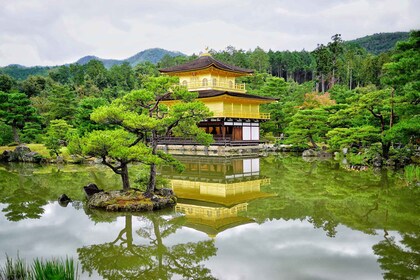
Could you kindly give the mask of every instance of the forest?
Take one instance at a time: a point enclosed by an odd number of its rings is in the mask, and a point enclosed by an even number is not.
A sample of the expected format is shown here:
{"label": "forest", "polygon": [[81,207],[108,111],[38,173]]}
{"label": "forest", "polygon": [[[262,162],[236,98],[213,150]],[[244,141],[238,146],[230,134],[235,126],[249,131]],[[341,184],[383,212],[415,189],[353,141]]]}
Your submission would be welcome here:
{"label": "forest", "polygon": [[[353,164],[382,166],[387,165],[399,167],[415,162],[420,157],[418,148],[420,129],[419,105],[420,95],[420,30],[411,31],[407,40],[398,42],[393,49],[374,54],[359,45],[342,41],[340,34],[333,35],[327,44],[319,44],[314,51],[266,51],[259,47],[247,51],[230,46],[221,51],[209,50],[214,58],[232,65],[255,70],[254,75],[240,79],[247,84],[248,93],[278,98],[278,102],[266,105],[263,110],[271,114],[271,120],[263,124],[262,133],[265,140],[279,144],[291,144],[298,149],[326,149],[332,152],[346,150],[348,161]],[[184,63],[198,56],[177,56],[165,55],[158,63],[142,62],[133,66],[128,62],[107,67],[101,61],[93,59],[85,64],[70,64],[43,70],[24,79],[17,79],[0,72],[0,145],[16,145],[20,143],[43,143],[53,156],[58,156],[74,137],[83,137],[94,131],[116,128],[115,124],[96,122],[91,119],[92,112],[99,107],[127,101],[128,95],[147,89],[156,90],[156,83],[160,81],[158,69]]]}

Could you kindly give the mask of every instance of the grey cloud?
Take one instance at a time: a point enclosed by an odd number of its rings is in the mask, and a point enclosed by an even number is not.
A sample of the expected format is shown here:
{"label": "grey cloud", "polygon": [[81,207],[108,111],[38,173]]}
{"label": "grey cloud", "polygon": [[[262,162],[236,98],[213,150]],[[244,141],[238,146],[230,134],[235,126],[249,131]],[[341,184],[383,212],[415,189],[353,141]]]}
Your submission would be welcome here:
{"label": "grey cloud", "polygon": [[[13,63],[13,59],[19,58],[19,53],[10,51],[10,44],[20,44],[33,49],[38,55],[38,61],[69,62],[69,58],[75,58],[88,54],[100,55],[99,51],[111,57],[129,56],[145,47],[159,47],[186,52],[204,45],[219,46],[222,42],[241,48],[252,49],[259,45],[274,49],[313,49],[317,43],[326,43],[335,33],[341,33],[344,39],[351,39],[379,32],[404,31],[419,27],[420,20],[416,13],[420,8],[420,1],[412,0],[393,1],[389,0],[338,0],[321,0],[317,1],[295,0],[235,0],[231,1],[213,0],[188,0],[180,1],[166,0],[144,1],[129,0],[115,1],[111,0],[95,1],[74,0],[70,1],[57,0],[16,0],[3,3],[0,12],[0,59]],[[97,23],[106,23],[105,27]],[[5,57],[6,53],[14,57]],[[113,28],[112,32],[106,29]]]}

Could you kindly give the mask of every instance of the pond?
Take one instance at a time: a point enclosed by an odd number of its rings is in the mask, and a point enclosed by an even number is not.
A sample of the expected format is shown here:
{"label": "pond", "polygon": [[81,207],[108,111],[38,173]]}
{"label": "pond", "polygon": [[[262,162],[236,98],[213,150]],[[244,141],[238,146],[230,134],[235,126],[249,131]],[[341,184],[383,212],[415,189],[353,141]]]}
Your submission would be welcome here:
{"label": "pond", "polygon": [[[107,190],[119,188],[120,179],[105,167],[94,165],[41,166],[26,164],[0,165],[0,265],[5,263],[6,255],[13,257],[19,256],[28,262],[37,257],[45,259],[72,257],[77,260],[83,279],[321,279],[416,279],[419,275],[420,251],[420,190],[406,185],[399,172],[369,170],[361,172],[343,170],[333,160],[306,162],[300,157],[280,154],[262,158],[243,157],[239,158],[187,157],[179,158],[187,167],[181,175],[167,166],[159,171],[179,197],[177,206],[173,209],[151,213],[111,213],[85,208],[82,186],[92,182]],[[67,205],[58,205],[57,198],[64,192],[75,201]],[[137,165],[130,170],[135,178]]]}

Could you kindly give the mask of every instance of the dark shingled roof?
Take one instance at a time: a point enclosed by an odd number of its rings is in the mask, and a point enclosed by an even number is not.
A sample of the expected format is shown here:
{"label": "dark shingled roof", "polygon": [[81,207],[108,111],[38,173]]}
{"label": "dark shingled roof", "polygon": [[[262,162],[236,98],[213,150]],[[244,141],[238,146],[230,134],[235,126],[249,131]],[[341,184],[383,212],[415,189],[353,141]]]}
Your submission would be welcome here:
{"label": "dark shingled roof", "polygon": [[226,71],[247,74],[251,74],[255,72],[253,70],[241,68],[236,66],[226,64],[215,59],[211,56],[201,56],[195,60],[188,62],[184,64],[171,67],[158,70],[162,73],[182,72],[189,71],[193,71],[205,69],[213,66],[218,69]]}
{"label": "dark shingled roof", "polygon": [[[232,96],[237,97],[247,98],[259,100],[270,101],[276,101],[279,99],[275,98],[267,97],[255,95],[244,93],[232,92],[228,91],[212,90],[202,90],[197,92],[199,93],[198,99],[199,98],[206,98],[219,96],[224,95]],[[166,100],[171,100],[173,99],[169,96]]]}

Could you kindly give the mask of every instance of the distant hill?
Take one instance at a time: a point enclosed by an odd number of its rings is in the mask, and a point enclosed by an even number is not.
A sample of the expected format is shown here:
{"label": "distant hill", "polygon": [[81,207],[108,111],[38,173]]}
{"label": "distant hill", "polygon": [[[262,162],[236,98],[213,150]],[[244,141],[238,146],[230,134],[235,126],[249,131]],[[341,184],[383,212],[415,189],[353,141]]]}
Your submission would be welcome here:
{"label": "distant hill", "polygon": [[409,36],[409,32],[395,32],[391,33],[378,33],[346,42],[358,45],[364,48],[369,52],[376,55],[394,49],[397,42],[399,41],[403,41],[407,40]]}
{"label": "distant hill", "polygon": [[91,60],[98,60],[102,62],[106,68],[110,68],[114,65],[120,65],[124,63],[124,62],[128,62],[132,67],[140,63],[148,61],[155,64],[159,62],[165,55],[173,56],[186,56],[180,52],[175,52],[166,50],[159,48],[152,48],[140,52],[128,58],[122,60],[110,59],[105,59],[94,56],[86,56],[80,59],[75,63],[82,64],[82,65],[87,63]]}
{"label": "distant hill", "polygon": [[[114,59],[105,59],[94,56],[85,56],[74,62],[83,65],[92,60],[98,60],[102,62],[107,69],[115,65],[120,65],[127,61],[132,67],[140,63],[148,61],[155,64],[159,62],[165,55],[173,56],[186,56],[180,52],[169,51],[161,48],[151,48],[140,52],[128,58],[120,60]],[[396,42],[407,40],[409,36],[409,32],[394,32],[392,33],[380,33],[367,36],[346,42],[346,43],[358,45],[364,48],[368,51],[376,55],[390,50],[394,49]],[[58,66],[43,66],[27,67],[20,65],[14,64],[4,67],[0,67],[0,73],[7,74],[16,79],[23,80],[32,75],[48,75],[48,71]]]}
{"label": "distant hill", "polygon": [[28,67],[16,64],[12,64],[4,67],[0,67],[0,73],[3,73],[8,75],[18,80],[23,80],[27,78],[28,76],[33,75],[37,75],[44,76],[48,75],[48,71],[54,67],[46,66],[42,66]]}
{"label": "distant hill", "polygon": [[[155,64],[159,62],[165,55],[174,56],[184,56],[186,55],[180,52],[169,51],[164,49],[158,48],[152,48],[140,52],[126,59],[119,60],[115,59],[105,59],[94,56],[86,56],[81,58],[75,62],[82,65],[86,64],[92,60],[98,60],[102,62],[106,68],[110,68],[114,65],[120,65],[127,61],[132,67],[140,63],[148,61]],[[16,64],[12,64],[4,67],[0,67],[0,72],[8,75],[18,80],[22,80],[26,79],[29,75],[39,75],[44,76],[48,75],[48,71],[59,66],[42,66],[28,67]]]}
{"label": "distant hill", "polygon": [[124,61],[123,60],[109,59],[104,59],[94,56],[86,56],[81,58],[74,63],[83,65],[87,64],[89,61],[93,60],[97,60],[102,62],[106,68],[109,68],[113,66],[114,65],[119,65],[124,63]]}

